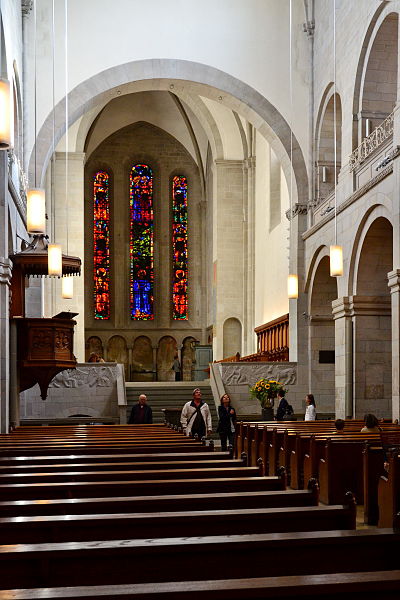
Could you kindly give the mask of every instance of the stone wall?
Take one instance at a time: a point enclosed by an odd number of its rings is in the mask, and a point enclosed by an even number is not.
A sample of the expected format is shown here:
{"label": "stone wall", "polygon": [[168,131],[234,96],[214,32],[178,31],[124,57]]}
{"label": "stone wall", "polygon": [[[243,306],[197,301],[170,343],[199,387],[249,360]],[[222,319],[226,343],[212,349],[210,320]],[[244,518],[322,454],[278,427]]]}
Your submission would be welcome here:
{"label": "stone wall", "polygon": [[297,414],[305,411],[303,400],[306,392],[304,387],[298,383],[297,370],[297,364],[288,362],[284,363],[249,362],[231,363],[226,362],[224,363],[214,363],[211,368],[218,371],[216,379],[221,378],[225,391],[231,396],[232,402],[238,414],[256,414],[261,412],[260,404],[257,400],[250,397],[249,387],[254,385],[260,378],[267,378],[276,380],[282,383],[287,390],[287,398]]}
{"label": "stone wall", "polygon": [[49,386],[47,399],[43,401],[40,397],[40,391],[38,385],[20,394],[20,420],[39,419],[62,419],[74,416],[88,416],[98,419],[105,417],[112,417],[121,423],[126,422],[126,401],[124,371],[122,365],[115,363],[78,363],[76,369],[63,371],[54,378]]}

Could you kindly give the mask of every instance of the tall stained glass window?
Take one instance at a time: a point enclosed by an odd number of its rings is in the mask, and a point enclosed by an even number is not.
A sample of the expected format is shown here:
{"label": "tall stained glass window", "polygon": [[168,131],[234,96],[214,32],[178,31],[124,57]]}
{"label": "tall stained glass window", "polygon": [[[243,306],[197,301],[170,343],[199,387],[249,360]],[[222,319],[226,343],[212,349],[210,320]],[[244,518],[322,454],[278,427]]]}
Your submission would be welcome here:
{"label": "tall stained glass window", "polygon": [[186,177],[178,175],[172,179],[172,238],[173,260],[173,288],[172,292],[173,306],[173,319],[178,320],[188,320],[188,296],[187,292],[188,274],[188,257],[187,224],[188,220],[187,201],[187,193],[188,189]]}
{"label": "tall stained glass window", "polygon": [[110,319],[110,216],[109,193],[110,178],[108,173],[103,171],[99,171],[94,175],[93,182],[93,224],[94,238],[93,242],[94,248],[94,319]]}
{"label": "tall stained glass window", "polygon": [[147,165],[137,164],[132,168],[130,176],[130,296],[131,318],[135,320],[154,320],[154,297],[153,293],[154,283],[154,270],[153,247],[154,230],[153,217],[153,177],[151,168]]}

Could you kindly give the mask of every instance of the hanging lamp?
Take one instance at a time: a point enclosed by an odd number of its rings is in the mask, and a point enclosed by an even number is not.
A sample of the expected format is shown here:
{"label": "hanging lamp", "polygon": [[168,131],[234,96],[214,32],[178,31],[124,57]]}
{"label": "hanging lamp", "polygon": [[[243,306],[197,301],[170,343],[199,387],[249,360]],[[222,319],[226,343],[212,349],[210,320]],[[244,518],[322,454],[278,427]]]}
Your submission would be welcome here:
{"label": "hanging lamp", "polygon": [[4,78],[0,78],[0,150],[4,150],[10,148],[11,144],[11,128],[10,121],[11,109],[10,86],[10,82]]}

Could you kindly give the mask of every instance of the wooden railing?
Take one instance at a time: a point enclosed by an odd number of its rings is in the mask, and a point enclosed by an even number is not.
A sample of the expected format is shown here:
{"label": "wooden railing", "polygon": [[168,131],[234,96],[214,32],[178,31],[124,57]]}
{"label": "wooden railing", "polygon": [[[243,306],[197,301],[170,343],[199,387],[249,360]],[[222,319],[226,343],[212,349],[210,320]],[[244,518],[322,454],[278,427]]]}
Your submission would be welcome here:
{"label": "wooden railing", "polygon": [[258,327],[254,330],[257,335],[257,353],[241,357],[239,352],[234,355],[215,362],[284,362],[289,360],[289,313]]}
{"label": "wooden railing", "polygon": [[[257,345],[258,353],[265,353],[282,355],[282,353],[287,353],[288,357],[289,345],[289,314],[285,314],[285,315],[258,327],[254,330],[257,335]],[[275,360],[288,360],[288,358],[279,358]]]}

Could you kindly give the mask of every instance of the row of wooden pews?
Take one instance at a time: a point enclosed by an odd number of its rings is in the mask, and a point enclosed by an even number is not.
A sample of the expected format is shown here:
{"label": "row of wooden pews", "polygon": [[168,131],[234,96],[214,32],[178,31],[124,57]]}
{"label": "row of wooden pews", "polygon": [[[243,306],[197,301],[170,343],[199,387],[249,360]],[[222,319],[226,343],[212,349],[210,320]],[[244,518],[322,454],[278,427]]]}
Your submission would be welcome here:
{"label": "row of wooden pews", "polygon": [[286,489],[286,474],[283,466],[275,473],[265,475],[266,466],[262,458],[253,464],[244,453],[233,459],[227,452],[215,452],[201,443],[164,426],[128,426],[24,427],[0,439],[0,599],[69,598],[201,599],[289,598],[341,594],[346,598],[372,598],[372,593],[388,598],[397,597],[400,589],[400,571],[396,570],[400,535],[391,529],[355,531],[355,502],[351,494],[336,505],[320,505],[317,481],[312,478],[304,489]]}
{"label": "row of wooden pews", "polygon": [[358,504],[364,504],[364,517],[365,523],[384,527],[391,526],[400,508],[400,494],[396,483],[399,479],[396,460],[398,452],[389,460],[390,467],[387,473],[384,468],[385,456],[382,446],[382,439],[389,441],[384,445],[389,448],[391,440],[399,446],[400,438],[400,426],[388,422],[381,424],[382,434],[360,433],[363,422],[349,419],[346,423],[344,432],[336,432],[333,421],[295,422],[280,423],[274,422],[238,423],[237,455],[243,453],[248,457],[248,465],[256,465],[258,460],[263,462],[267,474],[276,474],[281,467],[285,467],[290,486],[294,489],[303,489],[311,477],[317,479],[320,487],[320,500],[327,504],[336,504],[342,500],[346,491],[351,490],[354,494]]}

